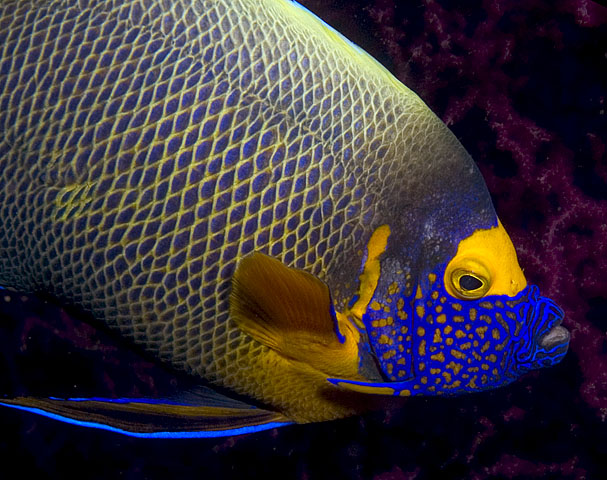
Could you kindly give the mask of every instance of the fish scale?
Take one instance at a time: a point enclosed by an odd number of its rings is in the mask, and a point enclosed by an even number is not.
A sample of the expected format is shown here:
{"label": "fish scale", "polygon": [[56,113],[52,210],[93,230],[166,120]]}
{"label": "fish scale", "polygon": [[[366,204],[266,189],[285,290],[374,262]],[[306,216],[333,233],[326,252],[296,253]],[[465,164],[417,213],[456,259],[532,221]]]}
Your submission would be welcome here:
{"label": "fish scale", "polygon": [[[300,15],[300,8],[284,2],[91,1],[1,2],[0,124],[2,128],[0,199],[2,206],[0,282],[24,290],[44,290],[92,312],[94,316],[174,366],[260,397],[260,377],[246,377],[239,360],[254,358],[263,347],[237,329],[228,317],[229,282],[238,260],[256,249],[327,280],[337,268],[351,273],[349,284],[338,284],[333,297],[342,303],[355,286],[356,268],[347,258],[361,249],[361,240],[378,213],[377,194],[395,188],[388,180],[397,144],[410,149],[424,143],[415,137],[404,140],[402,125],[409,125],[423,136],[425,123],[417,118],[423,105],[417,98],[395,97],[401,88],[382,70],[370,70],[353,46],[331,33],[339,51],[316,40],[326,27],[319,22],[285,22],[286,15]],[[285,395],[291,386],[282,384],[277,395]],[[353,59],[339,54],[355,52]],[[393,159],[380,165],[378,159]]]}

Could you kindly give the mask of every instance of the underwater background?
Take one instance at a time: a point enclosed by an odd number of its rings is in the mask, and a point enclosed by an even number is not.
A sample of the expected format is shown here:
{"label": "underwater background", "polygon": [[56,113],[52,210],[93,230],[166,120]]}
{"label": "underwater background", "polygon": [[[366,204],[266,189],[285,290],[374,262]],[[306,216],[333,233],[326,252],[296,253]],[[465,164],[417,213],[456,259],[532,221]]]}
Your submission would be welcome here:
{"label": "underwater background", "polygon": [[[451,128],[477,162],[485,178],[500,217],[516,247],[527,279],[566,310],[564,324],[571,332],[570,351],[560,365],[529,374],[508,387],[480,394],[450,398],[410,398],[391,410],[333,422],[293,426],[245,436],[219,439],[171,440],[136,439],[95,429],[85,429],[9,409],[0,409],[0,464],[4,472],[14,471],[43,478],[206,478],[363,479],[388,480],[441,478],[574,479],[607,479],[607,114],[607,8],[588,0],[539,1],[451,0],[305,0],[303,4],[370,53],[423,98]],[[112,336],[82,321],[83,317],[40,298],[0,291],[0,394],[127,396],[159,395],[183,381]]]}

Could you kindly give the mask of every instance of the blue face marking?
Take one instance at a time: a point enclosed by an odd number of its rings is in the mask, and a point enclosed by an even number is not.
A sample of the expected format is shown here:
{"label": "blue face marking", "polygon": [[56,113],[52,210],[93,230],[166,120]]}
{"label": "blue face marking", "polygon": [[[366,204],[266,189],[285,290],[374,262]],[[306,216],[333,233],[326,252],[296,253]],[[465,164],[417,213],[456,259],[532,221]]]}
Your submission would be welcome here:
{"label": "blue face marking", "polygon": [[428,280],[415,292],[407,296],[402,294],[403,289],[395,283],[382,296],[377,290],[362,319],[367,331],[372,348],[386,382],[382,383],[346,382],[352,384],[394,388],[394,395],[448,395],[489,389],[510,383],[529,370],[557,364],[567,351],[569,337],[565,329],[559,326],[563,316],[562,310],[549,299],[540,296],[537,286],[529,286],[513,297],[502,295],[487,296],[476,300],[461,300],[448,294],[442,282],[442,271],[428,276]]}

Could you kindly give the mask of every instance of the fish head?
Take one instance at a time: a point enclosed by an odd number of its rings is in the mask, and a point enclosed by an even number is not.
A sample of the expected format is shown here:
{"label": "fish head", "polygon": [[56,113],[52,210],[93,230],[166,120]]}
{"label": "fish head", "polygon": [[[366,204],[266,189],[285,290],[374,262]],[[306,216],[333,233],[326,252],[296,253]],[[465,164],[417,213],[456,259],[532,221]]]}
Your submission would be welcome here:
{"label": "fish head", "polygon": [[[512,242],[501,224],[496,220],[496,226],[486,229],[479,229],[458,243],[456,253],[444,262],[421,270],[418,275],[387,258],[377,261],[376,286],[363,311],[358,304],[352,305],[354,314],[359,314],[383,380],[379,382],[340,384],[346,388],[373,393],[373,387],[381,389],[381,393],[404,396],[415,395],[450,395],[485,390],[508,384],[528,371],[558,363],[566,353],[570,334],[561,324],[564,312],[550,299],[540,296],[538,287],[528,284],[518,262]],[[389,244],[389,236],[376,249],[376,254]],[[362,272],[361,284],[368,280]],[[373,253],[371,241],[368,257]]]}

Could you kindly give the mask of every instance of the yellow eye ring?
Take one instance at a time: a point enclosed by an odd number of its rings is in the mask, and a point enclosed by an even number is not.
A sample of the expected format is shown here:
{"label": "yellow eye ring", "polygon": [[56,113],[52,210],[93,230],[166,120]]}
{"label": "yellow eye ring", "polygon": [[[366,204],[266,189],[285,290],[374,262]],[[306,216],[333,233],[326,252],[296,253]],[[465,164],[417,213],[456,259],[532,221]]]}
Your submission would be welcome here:
{"label": "yellow eye ring", "polygon": [[477,299],[483,297],[488,291],[490,287],[490,282],[488,278],[466,269],[455,269],[451,275],[451,281],[453,289],[458,296],[463,299]]}

